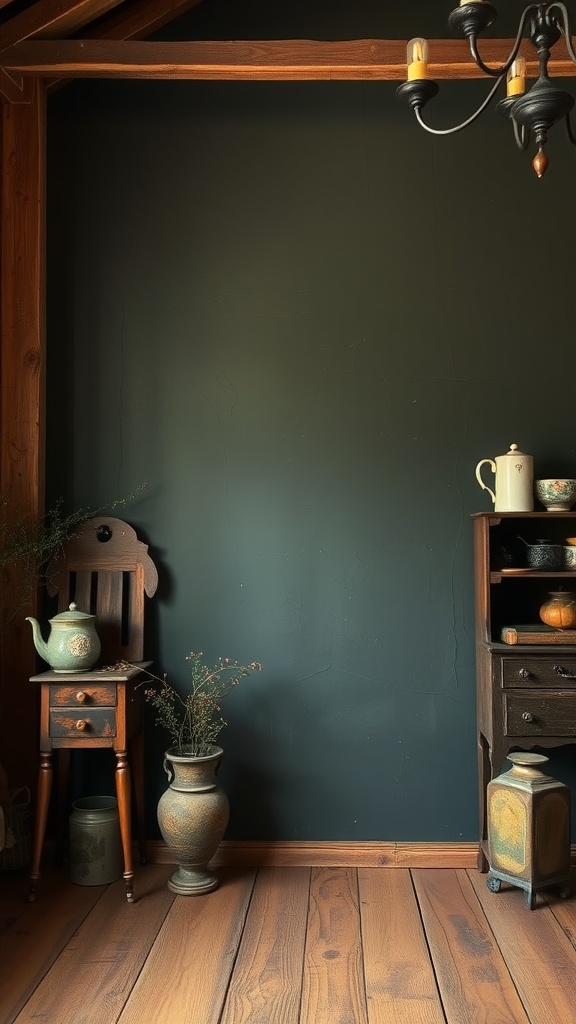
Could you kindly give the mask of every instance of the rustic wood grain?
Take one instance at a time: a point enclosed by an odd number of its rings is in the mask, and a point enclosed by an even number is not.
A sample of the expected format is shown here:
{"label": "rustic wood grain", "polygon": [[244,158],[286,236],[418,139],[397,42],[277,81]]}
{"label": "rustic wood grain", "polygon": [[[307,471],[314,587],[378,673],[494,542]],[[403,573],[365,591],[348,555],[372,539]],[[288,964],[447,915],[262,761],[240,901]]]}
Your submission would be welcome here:
{"label": "rustic wood grain", "polygon": [[[254,883],[254,872],[223,874],[220,888],[208,895],[177,898],[144,966],[127,1006],[119,1018],[119,1024],[161,1024],[214,1024],[218,1021],[225,998],[232,969],[237,952]],[[103,1020],[98,1024],[109,1024]]]}
{"label": "rustic wood grain", "polygon": [[531,1024],[508,973],[502,954],[493,936],[465,871],[413,871],[414,883],[421,911],[424,928],[431,952],[438,984],[448,1019],[467,1024],[494,1022],[501,1024]]}
{"label": "rustic wood grain", "polygon": [[37,0],[33,5],[15,15],[0,26],[0,50],[43,30],[50,31],[63,38],[70,31],[76,31],[117,4],[118,0]]}
{"label": "rustic wood grain", "polygon": [[445,1019],[425,938],[409,870],[382,869],[358,869],[364,965],[369,1024],[445,1024]]}
{"label": "rustic wood grain", "polygon": [[[310,842],[304,841],[280,842],[224,841],[220,846],[213,861],[215,865],[238,866],[273,866],[278,867],[303,866],[405,867],[473,867],[476,863],[478,845],[474,843],[397,843],[375,842]],[[168,862],[171,855],[164,844],[159,841],[149,843],[149,858],[159,863]]]}
{"label": "rustic wood grain", "polygon": [[[45,1020],[55,1024],[100,1024],[117,1019],[174,899],[166,884],[170,871],[164,866],[142,868],[138,876],[138,899],[133,905],[126,902],[122,880],[109,886],[85,920],[84,927],[73,935],[51,970],[29,1000],[24,1011],[16,1019],[15,1024],[24,1024],[31,1020]],[[85,998],[89,989],[92,997]]]}
{"label": "rustic wood grain", "polygon": [[[406,41],[371,39],[341,41],[283,40],[202,41],[66,40],[29,40],[5,45],[0,56],[0,65],[11,73],[39,75],[43,76],[140,78],[258,80],[406,80]],[[429,76],[433,79],[486,78],[471,57],[467,42],[463,40],[430,40]],[[496,67],[506,60],[512,47],[512,40],[487,40],[481,54],[486,62]],[[550,59],[549,71],[552,76],[576,76],[576,67],[569,58],[564,47]],[[532,77],[536,70],[533,47],[528,42],[522,51],[527,57],[527,74]]]}
{"label": "rustic wood grain", "polygon": [[[1,294],[0,419],[1,450],[0,457],[0,489],[9,502],[6,517],[7,525],[28,517],[35,522],[43,511],[44,492],[45,312],[44,261],[45,238],[45,89],[42,82],[31,83],[29,104],[2,105],[1,190],[0,290]],[[0,744],[2,763],[12,785],[32,785],[36,771],[37,703],[35,690],[28,685],[28,678],[36,669],[36,658],[29,626],[23,619],[36,611],[36,595],[24,597],[18,567],[3,569],[0,590]]]}
{"label": "rustic wood grain", "polygon": [[576,869],[572,868],[570,882],[571,898],[564,900],[557,898],[557,893],[552,890],[545,890],[541,891],[541,898],[548,906],[574,948],[576,948]]}
{"label": "rustic wood grain", "polygon": [[246,923],[245,930],[231,980],[229,996],[219,1024],[296,1024],[299,1012],[310,886],[310,868],[287,868],[285,877],[274,869],[264,868],[259,872]]}
{"label": "rustic wood grain", "polygon": [[[90,887],[75,887],[62,875],[56,881],[51,875],[51,890],[46,899],[41,898],[35,903],[27,903],[22,892],[22,912],[14,919],[13,926],[7,928],[0,937],[0,1021],[4,1024],[12,1024],[27,1001],[34,998],[35,990],[99,899],[105,888],[100,886]],[[22,1024],[32,1019],[27,1011],[23,1011]]]}
{"label": "rustic wood grain", "polygon": [[406,870],[331,868],[316,870],[308,903],[308,869],[261,868],[256,878],[250,869],[221,869],[222,888],[202,897],[173,897],[164,887],[169,867],[140,870],[136,880],[139,901],[129,907],[124,901],[121,883],[99,888],[70,885],[65,871],[48,870],[37,904],[26,903],[27,875],[0,877],[0,1024],[25,1023],[76,1024],[91,1020],[95,1024],[312,1024],[463,1024],[569,1024],[573,1019],[576,898],[561,901],[553,890],[538,899],[538,908],[530,913],[519,889],[490,893],[478,872],[412,870],[413,889]]}
{"label": "rustic wood grain", "polygon": [[524,892],[516,887],[503,886],[499,893],[491,893],[486,886],[486,877],[470,871],[469,876],[496,940],[505,955],[507,966],[531,1024],[557,1024],[574,1020],[574,979],[576,975],[576,950],[545,902],[538,898],[536,908],[531,912],[526,905]]}
{"label": "rustic wood grain", "polygon": [[[94,27],[90,27],[83,32],[83,38],[114,39],[140,39],[144,38],[202,2],[204,0],[134,0],[125,11],[125,4],[120,4],[118,8]],[[46,37],[43,32],[35,37]]]}
{"label": "rustic wood grain", "polygon": [[312,873],[310,911],[304,967],[304,975],[300,1024],[318,1024],[322,1022],[337,1022],[341,1024],[368,1024],[363,977],[361,940],[358,907],[357,873],[349,868],[315,868]]}

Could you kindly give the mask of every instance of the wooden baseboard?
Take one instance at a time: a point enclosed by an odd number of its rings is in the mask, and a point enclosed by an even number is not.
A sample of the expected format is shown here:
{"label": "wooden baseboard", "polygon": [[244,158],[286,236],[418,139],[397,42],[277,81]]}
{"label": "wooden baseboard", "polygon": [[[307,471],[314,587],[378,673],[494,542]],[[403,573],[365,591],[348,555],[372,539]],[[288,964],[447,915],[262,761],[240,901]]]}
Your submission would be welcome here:
{"label": "wooden baseboard", "polygon": [[[339,866],[362,867],[417,868],[476,868],[478,848],[477,843],[326,842],[259,842],[223,841],[211,863],[215,866],[229,866],[256,867],[263,866],[286,867],[298,866],[325,867]],[[173,863],[173,856],[162,841],[151,841],[146,844],[149,863]]]}

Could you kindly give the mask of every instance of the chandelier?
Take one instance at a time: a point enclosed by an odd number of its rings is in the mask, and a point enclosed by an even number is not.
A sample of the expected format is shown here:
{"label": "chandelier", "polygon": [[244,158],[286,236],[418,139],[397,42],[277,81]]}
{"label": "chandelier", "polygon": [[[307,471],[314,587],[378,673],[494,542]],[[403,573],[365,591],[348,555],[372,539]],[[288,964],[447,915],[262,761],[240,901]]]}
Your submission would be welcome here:
{"label": "chandelier", "polygon": [[[508,58],[501,67],[493,68],[484,63],[478,51],[478,35],[495,20],[497,10],[489,0],[460,0],[459,6],[450,13],[448,21],[451,29],[469,40],[470,51],[476,65],[482,72],[496,80],[480,107],[462,123],[447,129],[434,129],[424,122],[421,112],[423,107],[438,91],[437,83],[429,79],[427,74],[428,44],[424,38],[414,38],[407,44],[407,80],[397,90],[397,95],[411,104],[419,124],[427,131],[436,135],[448,135],[459,131],[475,121],[491,102],[501,82],[506,78],[506,95],[495,107],[500,113],[511,120],[516,143],[521,150],[526,151],[532,135],[538,148],[531,165],[539,178],[545,173],[549,162],[545,150],[549,129],[563,119],[570,143],[576,143],[570,123],[570,112],[574,104],[573,96],[559,88],[549,77],[548,65],[552,48],[562,35],[571,61],[576,65],[576,55],[572,43],[568,12],[564,3],[530,4],[523,10],[515,40]],[[525,36],[537,50],[538,78],[527,88],[525,58],[519,54]]]}

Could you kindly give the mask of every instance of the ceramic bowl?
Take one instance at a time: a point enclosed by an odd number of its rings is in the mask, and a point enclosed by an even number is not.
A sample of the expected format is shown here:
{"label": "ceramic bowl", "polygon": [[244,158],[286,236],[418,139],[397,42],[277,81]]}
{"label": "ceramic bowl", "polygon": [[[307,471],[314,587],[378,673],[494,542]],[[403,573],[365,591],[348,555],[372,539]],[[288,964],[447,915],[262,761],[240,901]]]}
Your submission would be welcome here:
{"label": "ceramic bowl", "polygon": [[527,546],[527,563],[530,568],[544,570],[557,570],[562,568],[564,563],[564,553],[562,545],[552,543],[548,541],[539,541],[538,543]]}
{"label": "ceramic bowl", "polygon": [[564,564],[566,569],[572,570],[576,570],[576,545],[568,545],[564,547]]}
{"label": "ceramic bowl", "polygon": [[535,492],[538,499],[546,508],[549,511],[556,511],[569,510],[576,501],[576,479],[544,479],[535,481]]}

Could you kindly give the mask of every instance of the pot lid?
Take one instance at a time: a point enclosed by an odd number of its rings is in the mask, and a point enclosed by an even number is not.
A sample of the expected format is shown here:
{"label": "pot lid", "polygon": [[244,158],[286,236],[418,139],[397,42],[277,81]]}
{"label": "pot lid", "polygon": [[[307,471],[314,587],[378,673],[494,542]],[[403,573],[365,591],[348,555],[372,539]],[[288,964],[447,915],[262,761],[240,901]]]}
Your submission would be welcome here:
{"label": "pot lid", "polygon": [[527,454],[519,450],[518,445],[514,443],[510,445],[509,451],[505,454],[508,456],[523,456]]}
{"label": "pot lid", "polygon": [[76,605],[73,601],[69,606],[69,609],[58,614],[48,621],[52,622],[77,622],[80,620],[96,619],[94,615],[78,610]]}

